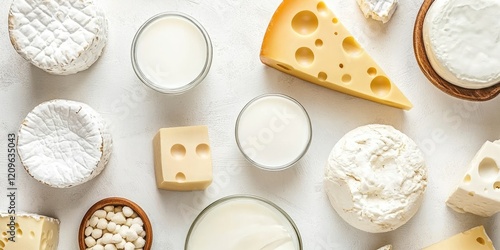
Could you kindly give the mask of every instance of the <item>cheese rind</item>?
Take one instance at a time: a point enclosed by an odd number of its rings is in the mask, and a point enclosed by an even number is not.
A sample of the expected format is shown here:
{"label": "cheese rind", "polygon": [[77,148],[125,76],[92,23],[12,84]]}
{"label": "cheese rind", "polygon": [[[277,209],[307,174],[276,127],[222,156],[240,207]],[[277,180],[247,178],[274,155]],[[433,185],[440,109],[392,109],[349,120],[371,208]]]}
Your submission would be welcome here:
{"label": "cheese rind", "polygon": [[368,54],[328,8],[324,2],[316,0],[284,0],[273,15],[263,40],[260,56],[261,61],[269,66],[315,84],[351,95],[399,108],[408,110],[413,106],[403,94]]}
{"label": "cheese rind", "polygon": [[388,22],[397,8],[398,0],[356,0],[365,17],[368,18],[370,17],[375,20],[380,21],[384,23]]}
{"label": "cheese rind", "polygon": [[88,68],[99,58],[106,44],[108,28],[104,13],[95,5],[93,0],[13,0],[8,19],[10,40],[16,51],[25,59],[37,67],[51,74],[64,75],[73,74]]}
{"label": "cheese rind", "polygon": [[462,213],[470,213],[485,217],[488,217],[500,212],[500,172],[499,168],[500,158],[500,144],[487,141],[474,157],[469,165],[469,168],[465,176],[458,186],[456,190],[451,194],[446,203],[451,208],[457,212]]}
{"label": "cheese rind", "polygon": [[202,190],[207,188],[212,183],[212,171],[211,152],[208,134],[208,128],[205,126],[193,126],[189,127],[161,128],[153,139],[154,155],[154,163],[157,187],[161,189],[180,191]]}
{"label": "cheese rind", "polygon": [[425,248],[422,250],[495,250],[492,242],[488,235],[487,235],[483,226],[478,226],[462,233],[455,235],[448,239]]}
{"label": "cheese rind", "polygon": [[[0,249],[3,250],[57,250],[59,239],[59,221],[56,219],[44,216],[33,214],[12,214],[0,213],[0,222],[1,228],[0,232],[2,236],[0,239]],[[14,221],[14,225],[11,225],[11,217],[15,217]],[[9,240],[10,237],[14,237],[15,242]]]}
{"label": "cheese rind", "polygon": [[498,37],[498,31],[500,27],[497,16],[500,11],[500,2],[496,0],[435,0],[426,14],[423,26],[423,37],[426,53],[430,63],[437,74],[447,81],[457,86],[469,89],[481,89],[500,83],[500,41]]}
{"label": "cheese rind", "polygon": [[347,133],[336,143],[329,156],[324,179],[326,191],[331,204],[338,214],[353,227],[367,232],[376,233],[388,232],[396,229],[408,222],[416,213],[420,207],[427,184],[427,171],[422,152],[409,137],[392,127],[387,125],[372,124],[357,128]]}
{"label": "cheese rind", "polygon": [[67,100],[56,99],[41,104],[34,108],[26,117],[19,128],[17,149],[20,159],[28,173],[37,180],[53,187],[66,188],[79,185],[92,179],[102,172],[110,157],[112,146],[112,139],[106,123],[99,113],[84,103]]}

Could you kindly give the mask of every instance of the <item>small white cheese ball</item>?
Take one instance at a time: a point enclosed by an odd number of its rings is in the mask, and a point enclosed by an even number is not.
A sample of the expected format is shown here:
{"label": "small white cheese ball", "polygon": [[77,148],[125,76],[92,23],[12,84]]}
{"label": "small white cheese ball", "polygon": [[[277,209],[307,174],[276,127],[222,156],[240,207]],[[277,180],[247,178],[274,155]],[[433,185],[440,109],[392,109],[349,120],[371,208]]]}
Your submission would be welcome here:
{"label": "small white cheese ball", "polygon": [[106,219],[102,218],[100,219],[99,220],[96,226],[99,229],[106,229],[108,222]]}
{"label": "small white cheese ball", "polygon": [[111,240],[111,243],[115,244],[120,243],[123,239],[121,235],[119,234],[114,234]]}
{"label": "small white cheese ball", "polygon": [[93,216],[95,216],[99,218],[105,218],[107,213],[106,212],[105,210],[98,210],[94,212]]}
{"label": "small white cheese ball", "polygon": [[111,233],[115,234],[119,233],[121,226],[122,225],[116,225],[115,230]]}
{"label": "small white cheese ball", "polygon": [[122,210],[124,215],[127,217],[133,216],[132,215],[134,212],[130,207],[126,206],[124,206]]}
{"label": "small white cheese ball", "polygon": [[144,231],[140,233],[139,236],[143,238],[146,236],[146,231]]}
{"label": "small white cheese ball", "polygon": [[122,212],[119,212],[115,214],[111,220],[113,222],[117,224],[122,225],[126,223],[126,219],[123,214]]}
{"label": "small white cheese ball", "polygon": [[86,228],[84,232],[85,237],[86,236],[90,236],[92,234],[93,228],[89,226],[87,227]]}
{"label": "small white cheese ball", "polygon": [[134,231],[138,234],[138,235],[142,233],[144,231],[142,226],[138,224],[134,224],[129,228]]}
{"label": "small white cheese ball", "polygon": [[124,247],[125,250],[133,250],[135,249],[135,245],[133,243],[129,242],[127,242]]}
{"label": "small white cheese ball", "polygon": [[133,224],[139,224],[141,226],[145,225],[144,224],[141,218],[139,217],[133,219]]}
{"label": "small white cheese ball", "polygon": [[145,246],[145,242],[144,238],[140,237],[136,239],[133,243],[136,249],[139,248],[143,248]]}
{"label": "small white cheese ball", "polygon": [[423,154],[413,140],[391,126],[374,124],[360,127],[349,132],[337,142],[329,156],[324,178],[326,191],[332,206],[342,218],[352,226],[361,230],[372,233],[380,233],[394,230],[401,226],[414,216],[422,202],[427,183],[427,171],[424,160]]}
{"label": "small white cheese ball", "polygon": [[130,227],[133,223],[133,219],[131,218],[127,218],[125,225],[126,225]]}
{"label": "small white cheese ball", "polygon": [[125,238],[128,242],[132,242],[136,240],[139,237],[137,233],[133,230],[129,229],[126,233],[126,238]]}
{"label": "small white cheese ball", "polygon": [[118,249],[124,249],[125,245],[127,242],[126,243],[125,239],[122,239],[120,243],[115,244],[115,245],[117,248]]}
{"label": "small white cheese ball", "polygon": [[113,234],[109,233],[107,233],[103,235],[101,239],[102,239],[102,243],[105,244],[111,244],[112,242],[112,240]]}
{"label": "small white cheese ball", "polygon": [[124,225],[120,227],[119,234],[123,237],[121,238],[125,238],[126,237],[126,233],[129,231],[129,227],[125,225]]}
{"label": "small white cheese ball", "polygon": [[88,247],[92,247],[96,245],[96,240],[93,238],[89,236],[90,237],[86,237],[84,241],[85,241],[85,245]]}
{"label": "small white cheese ball", "polygon": [[107,244],[106,246],[105,244],[104,250],[117,250],[117,247],[113,244]]}
{"label": "small white cheese ball", "polygon": [[117,225],[115,225],[117,224],[113,222],[109,222],[106,228],[107,231],[113,233],[114,233],[114,229],[115,230]]}
{"label": "small white cheese ball", "polygon": [[104,246],[100,245],[96,245],[91,249],[94,250],[104,250]]}
{"label": "small white cheese ball", "polygon": [[106,206],[102,209],[105,210],[106,212],[110,212],[114,211],[114,206],[110,205]]}
{"label": "small white cheese ball", "polygon": [[103,233],[103,231],[102,230],[97,228],[98,229],[94,229],[91,234],[93,238],[97,240],[98,239],[102,237]]}
{"label": "small white cheese ball", "polygon": [[89,225],[92,227],[96,227],[97,224],[99,220],[100,219],[94,216],[89,220]]}
{"label": "small white cheese ball", "polygon": [[108,212],[105,218],[109,221],[111,221],[111,220],[115,214],[114,212]]}
{"label": "small white cheese ball", "polygon": [[102,238],[100,238],[96,240],[96,245],[103,245],[102,242]]}

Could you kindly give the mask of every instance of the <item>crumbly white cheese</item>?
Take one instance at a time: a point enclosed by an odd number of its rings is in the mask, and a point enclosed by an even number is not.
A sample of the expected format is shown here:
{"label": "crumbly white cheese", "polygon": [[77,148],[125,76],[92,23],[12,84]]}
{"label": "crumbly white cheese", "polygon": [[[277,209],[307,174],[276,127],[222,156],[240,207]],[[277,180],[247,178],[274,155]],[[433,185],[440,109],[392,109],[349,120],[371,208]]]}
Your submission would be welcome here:
{"label": "crumbly white cheese", "polygon": [[500,11],[500,0],[435,0],[428,11],[426,15],[423,27],[423,37],[425,49],[430,62],[436,73],[449,82],[457,86],[470,89],[479,89],[488,87],[500,82],[500,23],[497,18]]}
{"label": "crumbly white cheese", "polygon": [[86,104],[67,100],[53,100],[41,104],[34,108],[27,116],[20,127],[18,135],[18,154],[25,168],[30,175],[41,182],[54,187],[63,188],[79,185],[97,176],[104,168],[107,163],[111,153],[112,139],[105,122],[98,113]]}
{"label": "crumbly white cheese", "polygon": [[384,246],[376,250],[392,250],[393,249],[392,245],[389,244],[389,245]]}
{"label": "crumbly white cheese", "polygon": [[470,163],[468,171],[454,192],[450,196],[446,202],[449,207],[460,213],[469,212],[484,217],[488,217],[500,212],[500,169],[498,164],[500,164],[500,147],[498,141],[494,143],[487,141],[476,154]]}
{"label": "crumbly white cheese", "polygon": [[107,40],[107,22],[102,11],[95,5],[93,0],[14,0],[11,6],[8,20],[9,24],[9,32],[12,44],[19,54],[34,65],[45,71],[53,74],[64,75],[72,74],[89,68],[100,56]]}
{"label": "crumbly white cheese", "polygon": [[417,211],[421,204],[427,183],[427,171],[422,153],[415,143],[407,136],[391,126],[385,125],[372,124],[357,128],[347,133],[334,147],[329,156],[324,179],[327,194],[333,207],[342,218],[351,225],[361,230],[373,233],[387,232],[395,229],[406,223]]}
{"label": "crumbly white cheese", "polygon": [[365,17],[368,18],[370,17],[375,20],[381,21],[384,23],[388,22],[397,8],[398,0],[356,0]]}

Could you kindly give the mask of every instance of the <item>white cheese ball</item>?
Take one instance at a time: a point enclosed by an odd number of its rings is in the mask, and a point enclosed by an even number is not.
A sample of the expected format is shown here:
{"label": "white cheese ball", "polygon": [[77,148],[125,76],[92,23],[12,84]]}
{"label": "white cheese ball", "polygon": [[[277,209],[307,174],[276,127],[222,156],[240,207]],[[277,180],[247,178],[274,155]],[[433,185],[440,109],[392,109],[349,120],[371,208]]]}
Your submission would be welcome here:
{"label": "white cheese ball", "polygon": [[109,212],[107,213],[105,218],[109,221],[111,221],[111,220],[115,214],[115,213],[111,211],[112,212]]}
{"label": "white cheese ball", "polygon": [[122,225],[126,223],[127,220],[126,219],[122,212],[119,212],[115,214],[111,220],[113,222],[117,224],[118,224]]}
{"label": "white cheese ball", "polygon": [[104,250],[117,250],[117,247],[113,244],[107,244],[106,246],[105,244]]}
{"label": "white cheese ball", "polygon": [[140,217],[136,217],[135,219],[134,217],[132,224],[139,224],[141,226],[145,225],[144,224],[141,218]]}
{"label": "white cheese ball", "polygon": [[135,245],[133,243],[129,242],[127,242],[124,247],[125,250],[133,250],[135,249]]}
{"label": "white cheese ball", "polygon": [[95,216],[99,218],[105,218],[107,213],[105,212],[107,211],[102,210],[98,210],[94,212],[93,216]]}
{"label": "white cheese ball", "polygon": [[378,233],[391,231],[401,226],[414,216],[421,204],[427,183],[427,171],[422,153],[415,143],[407,136],[391,126],[374,124],[360,127],[349,132],[337,142],[329,156],[324,178],[326,191],[333,207],[344,220],[354,227],[367,232]]}
{"label": "white cheese ball", "polygon": [[106,228],[107,231],[113,233],[114,233],[115,230],[117,225],[115,225],[117,224],[113,222],[109,222]]}
{"label": "white cheese ball", "polygon": [[142,233],[144,231],[142,226],[138,224],[134,224],[129,228],[134,231],[138,234],[138,235]]}
{"label": "white cheese ball", "polygon": [[86,236],[90,236],[92,234],[93,228],[89,226],[87,227],[86,228],[84,232],[85,237]]}
{"label": "white cheese ball", "polygon": [[96,241],[93,237],[89,236],[90,237],[86,237],[84,241],[86,246],[88,247],[92,247],[96,245]]}
{"label": "white cheese ball", "polygon": [[126,206],[122,209],[124,215],[127,217],[131,217],[132,216],[134,212],[130,207]]}
{"label": "white cheese ball", "polygon": [[136,240],[139,237],[137,233],[134,231],[130,229],[126,232],[126,238],[125,238],[128,242],[132,242]]}
{"label": "white cheese ball", "polygon": [[113,212],[114,210],[114,206],[110,205],[106,206],[102,209],[105,210],[107,212]]}
{"label": "white cheese ball", "polygon": [[105,218],[101,218],[101,220],[100,218],[96,226],[99,229],[106,229],[108,222]]}
{"label": "white cheese ball", "polygon": [[104,232],[100,229],[95,229],[91,232],[93,233],[91,234],[94,239],[98,239],[102,237],[103,233]]}
{"label": "white cheese ball", "polygon": [[143,248],[145,246],[145,242],[144,238],[140,237],[133,242],[133,243],[136,249],[139,248]]}
{"label": "white cheese ball", "polygon": [[124,249],[125,245],[127,242],[126,243],[125,239],[122,239],[120,243],[115,244],[118,250],[119,249]]}
{"label": "white cheese ball", "polygon": [[91,249],[94,250],[104,250],[104,246],[100,245],[96,245]]}
{"label": "white cheese ball", "polygon": [[90,227],[96,227],[97,224],[99,220],[100,219],[94,216],[89,220],[89,223]]}
{"label": "white cheese ball", "polygon": [[89,106],[83,103],[67,100],[52,100],[41,104],[34,108],[26,117],[19,128],[17,149],[21,161],[29,175],[40,182],[56,188],[67,188],[79,185],[92,179],[101,173],[108,161],[111,153],[112,143],[111,135],[102,116]]}

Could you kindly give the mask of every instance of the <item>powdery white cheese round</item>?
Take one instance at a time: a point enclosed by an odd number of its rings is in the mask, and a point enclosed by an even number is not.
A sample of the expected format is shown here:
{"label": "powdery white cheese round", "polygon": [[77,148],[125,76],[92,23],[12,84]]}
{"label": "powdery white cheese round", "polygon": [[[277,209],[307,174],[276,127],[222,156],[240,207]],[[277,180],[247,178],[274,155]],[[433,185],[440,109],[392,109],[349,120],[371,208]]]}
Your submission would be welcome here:
{"label": "powdery white cheese round", "polygon": [[106,44],[108,28],[104,13],[95,5],[93,0],[13,0],[8,18],[10,39],[17,52],[25,59],[44,71],[54,74],[63,75],[73,74],[88,68],[99,58]]}
{"label": "powdery white cheese round", "polygon": [[344,220],[354,227],[367,232],[378,233],[391,231],[405,224],[417,211],[421,204],[427,183],[427,171],[422,153],[415,143],[407,136],[391,126],[374,124],[360,127],[348,132],[334,147],[329,156],[324,179],[326,192],[333,207]]}
{"label": "powdery white cheese round", "polygon": [[52,100],[41,104],[34,108],[26,117],[20,127],[18,134],[18,152],[20,159],[28,173],[37,180],[53,187],[64,188],[75,186],[90,180],[99,174],[104,168],[110,157],[112,145],[112,139],[105,122],[97,112],[87,105],[79,102],[64,100]]}
{"label": "powdery white cheese round", "polygon": [[423,26],[423,38],[427,56],[436,73],[449,82],[457,86],[470,89],[482,89],[500,83],[500,23],[497,18],[500,11],[500,0],[435,0],[426,14]]}

